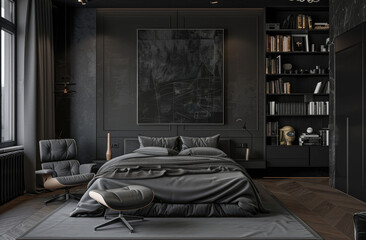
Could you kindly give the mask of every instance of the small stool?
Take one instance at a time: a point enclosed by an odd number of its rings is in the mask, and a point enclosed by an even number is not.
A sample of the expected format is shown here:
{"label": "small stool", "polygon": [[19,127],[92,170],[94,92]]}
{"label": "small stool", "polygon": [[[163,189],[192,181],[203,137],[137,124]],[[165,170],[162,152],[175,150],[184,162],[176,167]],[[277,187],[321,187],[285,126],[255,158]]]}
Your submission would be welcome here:
{"label": "small stool", "polygon": [[360,213],[355,213],[353,217],[354,223],[354,230],[355,240],[366,240],[366,212],[358,212]]}
{"label": "small stool", "polygon": [[109,221],[99,225],[94,228],[95,231],[102,227],[110,225],[119,222],[121,222],[130,230],[131,234],[134,230],[128,221],[143,221],[144,217],[125,215],[122,214],[122,211],[133,210],[143,208],[147,206],[152,202],[154,198],[154,194],[152,190],[146,187],[137,185],[132,185],[126,187],[114,189],[104,190],[92,190],[89,192],[89,196],[101,204],[110,209],[115,210],[120,212],[118,217],[114,218]]}

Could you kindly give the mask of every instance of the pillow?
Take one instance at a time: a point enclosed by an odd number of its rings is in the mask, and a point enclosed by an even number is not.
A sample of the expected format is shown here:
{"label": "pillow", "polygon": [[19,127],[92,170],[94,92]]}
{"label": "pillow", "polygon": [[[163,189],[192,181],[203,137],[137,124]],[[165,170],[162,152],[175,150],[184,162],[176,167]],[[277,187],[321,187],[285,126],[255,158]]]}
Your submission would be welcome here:
{"label": "pillow", "polygon": [[178,152],[172,149],[161,147],[142,147],[133,151],[136,153],[139,153],[148,155],[161,156],[174,156],[178,155]]}
{"label": "pillow", "polygon": [[180,136],[180,140],[182,141],[182,150],[195,147],[210,147],[217,148],[220,135],[219,134],[211,137],[186,137]]}
{"label": "pillow", "polygon": [[217,148],[209,147],[196,147],[187,149],[181,151],[178,155],[185,156],[212,156],[227,157],[226,153],[221,150]]}
{"label": "pillow", "polygon": [[140,148],[145,147],[151,147],[149,146],[168,148],[173,149],[177,149],[178,143],[178,136],[174,137],[152,137],[142,136],[138,136],[138,139],[140,144]]}

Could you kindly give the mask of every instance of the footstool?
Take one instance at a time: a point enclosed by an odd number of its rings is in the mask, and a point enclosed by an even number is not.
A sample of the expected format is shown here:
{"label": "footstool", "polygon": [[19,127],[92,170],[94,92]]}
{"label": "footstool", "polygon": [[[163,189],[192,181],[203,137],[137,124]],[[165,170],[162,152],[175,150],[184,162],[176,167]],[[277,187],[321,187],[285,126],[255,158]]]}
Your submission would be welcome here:
{"label": "footstool", "polygon": [[154,198],[154,194],[152,190],[146,187],[138,185],[131,185],[126,187],[113,189],[103,190],[92,190],[89,192],[89,196],[101,204],[110,209],[115,210],[120,212],[118,217],[97,226],[93,229],[96,231],[100,228],[119,222],[121,222],[130,230],[131,234],[134,230],[128,221],[143,221],[143,217],[127,215],[123,215],[121,211],[135,210],[146,207],[152,202]]}

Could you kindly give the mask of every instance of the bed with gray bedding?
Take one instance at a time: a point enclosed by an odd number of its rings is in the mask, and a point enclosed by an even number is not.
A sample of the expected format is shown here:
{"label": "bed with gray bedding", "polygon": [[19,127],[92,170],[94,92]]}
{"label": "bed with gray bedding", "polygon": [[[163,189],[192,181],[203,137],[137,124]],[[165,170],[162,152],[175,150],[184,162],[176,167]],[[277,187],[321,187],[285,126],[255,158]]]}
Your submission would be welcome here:
{"label": "bed with gray bedding", "polygon": [[89,191],[96,189],[111,189],[134,184],[141,185],[151,188],[155,194],[155,201],[147,207],[138,210],[125,212],[127,214],[133,214],[150,217],[227,217],[252,216],[266,211],[263,207],[257,190],[252,180],[245,169],[227,157],[213,156],[160,156],[136,153],[131,153],[114,158],[103,165],[88,186],[88,189],[81,199],[76,208],[69,215],[73,217],[94,216],[102,216],[105,209],[94,200],[89,197]]}

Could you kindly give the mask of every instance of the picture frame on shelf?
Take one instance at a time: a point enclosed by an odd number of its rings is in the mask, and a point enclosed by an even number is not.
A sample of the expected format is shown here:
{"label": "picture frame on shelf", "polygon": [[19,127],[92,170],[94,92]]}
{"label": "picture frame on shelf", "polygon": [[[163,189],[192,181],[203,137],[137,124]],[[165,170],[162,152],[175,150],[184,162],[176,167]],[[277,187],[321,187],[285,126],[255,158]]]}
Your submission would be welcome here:
{"label": "picture frame on shelf", "polygon": [[291,37],[292,47],[292,51],[295,52],[309,52],[309,45],[308,34],[292,34]]}

